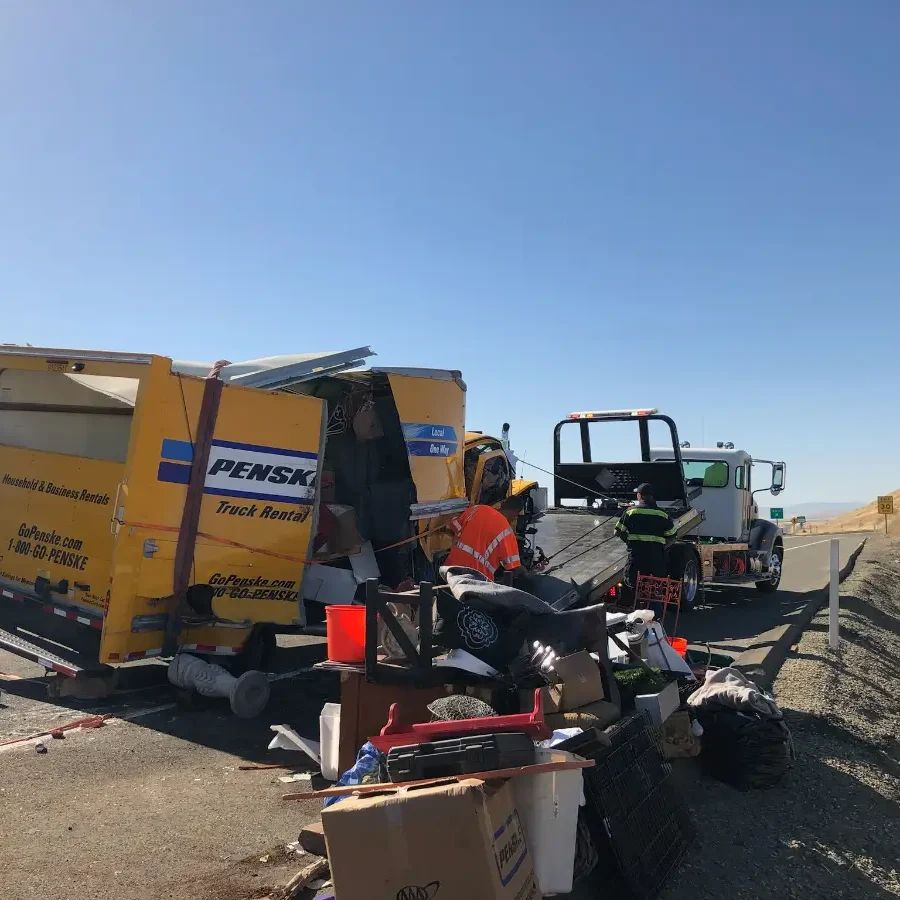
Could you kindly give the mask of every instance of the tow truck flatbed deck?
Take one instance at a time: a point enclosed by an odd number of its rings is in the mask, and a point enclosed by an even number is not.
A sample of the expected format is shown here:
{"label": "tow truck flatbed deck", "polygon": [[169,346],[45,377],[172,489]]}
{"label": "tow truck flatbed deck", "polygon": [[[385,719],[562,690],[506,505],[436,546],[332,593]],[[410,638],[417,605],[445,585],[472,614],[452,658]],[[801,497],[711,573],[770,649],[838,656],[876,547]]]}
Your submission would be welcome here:
{"label": "tow truck flatbed deck", "polygon": [[[608,512],[590,508],[558,507],[549,510],[537,524],[536,543],[550,559],[550,565],[543,574],[529,573],[523,576],[517,584],[559,609],[601,601],[604,594],[621,580],[626,565],[627,549],[615,534],[615,526],[622,512]],[[701,524],[702,514],[690,508],[669,509],[679,538]]]}

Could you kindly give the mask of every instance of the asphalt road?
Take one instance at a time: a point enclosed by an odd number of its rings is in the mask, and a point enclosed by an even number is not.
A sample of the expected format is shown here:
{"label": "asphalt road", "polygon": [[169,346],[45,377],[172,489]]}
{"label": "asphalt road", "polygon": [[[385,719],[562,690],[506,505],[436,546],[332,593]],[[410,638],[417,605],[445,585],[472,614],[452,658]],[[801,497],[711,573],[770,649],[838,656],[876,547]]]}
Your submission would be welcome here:
{"label": "asphalt road", "polygon": [[[167,682],[165,666],[156,662],[123,670],[119,692],[104,701],[47,700],[42,668],[0,652],[0,741],[0,818],[6,825],[0,847],[0,870],[4,875],[4,899],[29,900],[64,897],[68,900],[173,900],[187,896],[202,900],[242,900],[265,896],[288,881],[308,861],[284,851],[303,826],[318,816],[322,802],[286,803],[280,799],[285,790],[304,788],[278,780],[292,771],[317,772],[319,766],[302,754],[267,750],[273,722],[293,724],[309,737],[317,737],[318,716],[324,702],[338,698],[338,676],[308,672],[310,663],[325,656],[321,640],[285,638],[266,713],[252,721],[235,719],[225,700],[181,699]],[[65,738],[5,742],[70,722],[91,713],[114,715],[101,728],[70,730]],[[285,763],[288,769],[241,770],[242,764]],[[316,775],[310,786],[326,786]]]}
{"label": "asphalt road", "polygon": [[[0,816],[10,826],[0,848],[0,871],[8,872],[5,896],[21,900],[65,895],[70,900],[110,900],[126,895],[137,900],[157,900],[189,894],[201,900],[240,900],[261,896],[290,877],[303,862],[284,853],[284,845],[296,838],[299,828],[318,814],[317,803],[289,804],[279,800],[285,788],[278,770],[240,771],[239,764],[277,760],[314,772],[318,766],[298,754],[266,750],[272,723],[286,722],[314,738],[322,702],[337,698],[337,677],[308,672],[309,664],[325,655],[321,640],[287,638],[280,658],[281,679],[273,683],[272,699],[264,715],[253,721],[235,720],[225,701],[208,700],[185,705],[166,682],[163,664],[139,664],[123,673],[119,693],[105,701],[47,701],[41,668],[0,651]],[[788,537],[782,591],[767,596],[754,590],[707,588],[701,607],[682,617],[676,633],[734,654],[751,648],[805,605],[811,592],[824,587],[828,577],[829,539],[821,536]],[[71,732],[64,740],[43,739],[46,752],[37,752],[34,740],[3,746],[4,741],[61,725],[91,712],[117,715],[101,729]],[[842,565],[860,541],[861,536],[840,535]]]}
{"label": "asphalt road", "polygon": [[[780,590],[772,594],[765,594],[754,589],[712,586],[705,589],[701,606],[680,618],[676,634],[688,639],[691,644],[709,644],[711,648],[734,655],[754,647],[764,639],[767,633],[788,622],[808,601],[809,592],[821,589],[829,582],[830,537],[822,535],[785,536],[786,553]],[[867,534],[842,534],[836,536],[840,545],[840,566],[844,565],[853,551]],[[674,618],[670,615],[666,621],[667,631],[674,632]]]}

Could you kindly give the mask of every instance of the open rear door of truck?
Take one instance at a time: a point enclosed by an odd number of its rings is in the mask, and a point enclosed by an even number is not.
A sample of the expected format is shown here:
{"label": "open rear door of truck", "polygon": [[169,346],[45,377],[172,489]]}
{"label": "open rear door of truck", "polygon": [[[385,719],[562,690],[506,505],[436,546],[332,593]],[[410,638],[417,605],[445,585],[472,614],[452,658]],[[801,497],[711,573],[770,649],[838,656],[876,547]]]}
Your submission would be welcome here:
{"label": "open rear door of truck", "polygon": [[[190,542],[189,618],[207,621],[219,627],[246,628],[255,623],[292,624],[304,621],[300,588],[316,531],[320,468],[324,446],[326,402],[307,395],[265,390],[228,381],[221,385],[207,460],[195,459],[204,422],[201,413],[208,380],[157,366],[136,401],[135,426],[124,478],[115,503],[114,527],[117,532],[110,603],[101,653],[105,662],[156,654],[161,648],[175,586],[175,563],[180,540]],[[203,465],[202,495],[195,533],[185,535],[184,512],[194,465]],[[266,375],[275,378],[277,367],[269,367]],[[241,633],[234,631],[235,644],[241,642]]]}
{"label": "open rear door of truck", "polygon": [[372,369],[373,373],[387,375],[401,424],[409,458],[411,472],[419,497],[412,514],[423,519],[459,511],[467,505],[463,473],[465,398],[466,387],[459,372],[439,370],[390,368],[386,369]]}

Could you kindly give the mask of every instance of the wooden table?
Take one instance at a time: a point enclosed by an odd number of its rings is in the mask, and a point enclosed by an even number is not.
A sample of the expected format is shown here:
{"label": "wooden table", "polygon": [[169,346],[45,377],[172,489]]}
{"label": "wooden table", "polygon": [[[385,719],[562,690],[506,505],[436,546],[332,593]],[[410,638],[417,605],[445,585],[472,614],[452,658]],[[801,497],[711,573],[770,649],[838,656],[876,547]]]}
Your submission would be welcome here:
{"label": "wooden table", "polygon": [[390,707],[393,703],[401,703],[404,719],[412,722],[430,722],[431,714],[427,709],[428,704],[447,694],[445,685],[421,687],[399,684],[379,684],[367,682],[364,665],[357,666],[327,663],[318,664],[317,668],[339,672],[341,677],[341,710],[338,769],[341,774],[354,765],[359,748],[372,736],[379,734],[387,721]]}

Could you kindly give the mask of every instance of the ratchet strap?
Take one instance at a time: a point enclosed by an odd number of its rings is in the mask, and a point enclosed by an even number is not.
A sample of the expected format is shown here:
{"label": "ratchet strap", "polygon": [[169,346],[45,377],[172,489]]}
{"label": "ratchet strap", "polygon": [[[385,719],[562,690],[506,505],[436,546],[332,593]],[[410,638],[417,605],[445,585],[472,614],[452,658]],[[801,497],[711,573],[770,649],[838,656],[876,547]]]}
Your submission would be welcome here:
{"label": "ratchet strap", "polygon": [[176,649],[178,636],[181,628],[181,612],[185,607],[187,590],[190,584],[206,475],[214,431],[222,394],[223,384],[220,378],[220,370],[228,362],[218,361],[206,378],[197,425],[196,438],[193,442],[193,458],[177,541],[174,562],[174,588],[172,596],[169,600],[166,630],[163,646],[163,655],[173,655]]}

